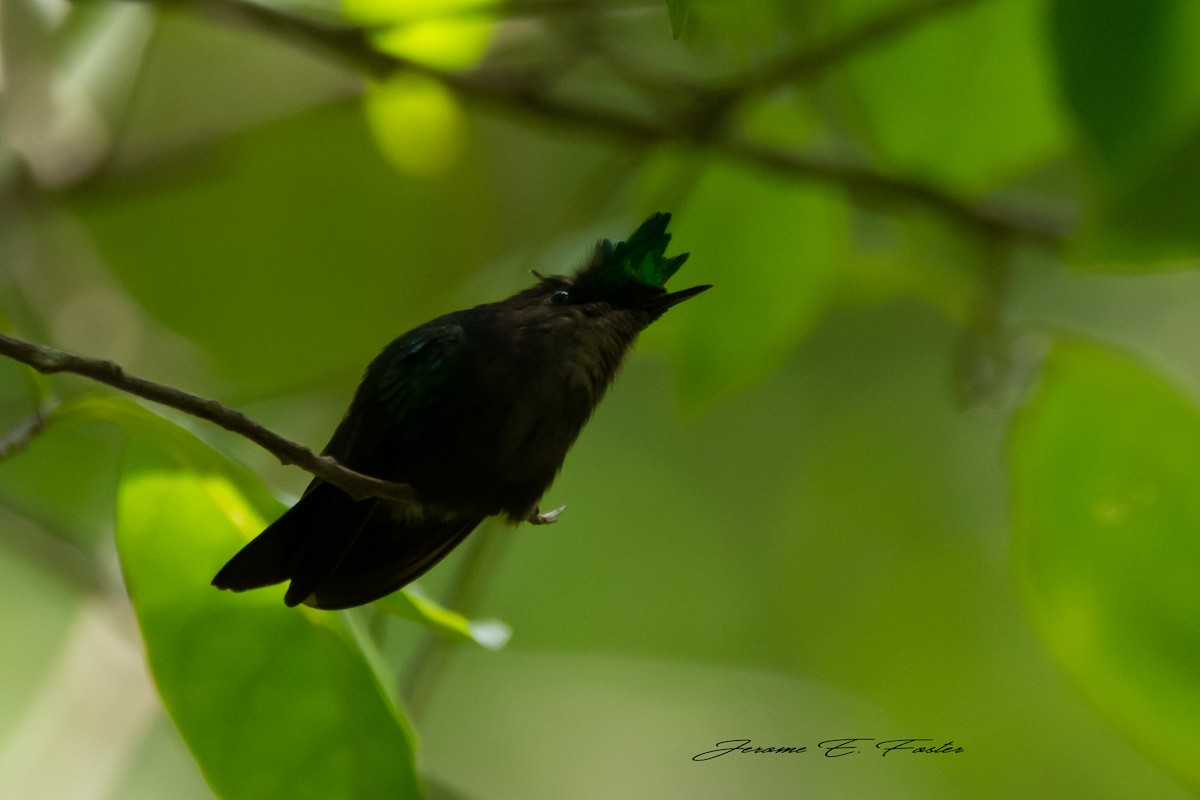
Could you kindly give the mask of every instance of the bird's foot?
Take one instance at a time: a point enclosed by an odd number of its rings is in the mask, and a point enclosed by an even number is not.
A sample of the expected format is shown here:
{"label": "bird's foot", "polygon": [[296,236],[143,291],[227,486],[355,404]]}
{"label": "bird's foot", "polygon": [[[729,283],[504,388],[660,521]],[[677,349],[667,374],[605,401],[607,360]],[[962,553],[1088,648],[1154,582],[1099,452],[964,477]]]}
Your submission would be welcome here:
{"label": "bird's foot", "polygon": [[536,505],[530,510],[525,520],[532,524],[536,525],[553,524],[565,509],[565,504],[551,511],[545,513],[541,513]]}

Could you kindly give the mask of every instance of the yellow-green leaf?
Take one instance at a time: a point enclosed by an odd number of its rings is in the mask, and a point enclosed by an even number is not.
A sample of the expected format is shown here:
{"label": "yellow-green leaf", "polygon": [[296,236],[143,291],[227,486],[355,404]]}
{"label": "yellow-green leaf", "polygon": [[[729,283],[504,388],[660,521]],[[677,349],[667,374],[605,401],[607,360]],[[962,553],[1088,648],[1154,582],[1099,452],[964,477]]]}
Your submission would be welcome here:
{"label": "yellow-green leaf", "polygon": [[229,799],[419,798],[410,730],[348,630],[336,614],[285,608],[278,588],[236,594],[215,590],[209,583],[219,566],[280,509],[240,471],[189,433],[132,405],[99,401],[87,413],[116,412],[131,432],[118,492],[116,536],[121,565],[146,646],[150,667],[164,704],[215,793]]}
{"label": "yellow-green leaf", "polygon": [[342,12],[347,19],[372,30],[372,43],[382,51],[430,66],[445,69],[467,68],[477,63],[485,53],[497,19],[497,0],[342,0]]}
{"label": "yellow-green leaf", "polygon": [[365,96],[365,110],[370,128],[386,158],[401,172],[418,177],[440,174],[453,164],[462,151],[466,135],[465,118],[458,101],[442,84],[428,77],[402,72],[370,87]]}
{"label": "yellow-green leaf", "polygon": [[451,639],[465,639],[473,641],[487,649],[496,650],[503,648],[511,637],[511,628],[497,620],[471,620],[459,613],[444,607],[411,586],[404,591],[392,594],[378,601],[379,608],[398,617],[416,621]]}
{"label": "yellow-green leaf", "polygon": [[1057,660],[1086,698],[1142,748],[1146,756],[1196,787],[1200,785],[1200,594],[1200,412],[1189,400],[1152,372],[1099,346],[1074,343],[1058,345],[1047,361],[1039,389],[1015,420],[1010,451],[1015,569],[1037,627]]}

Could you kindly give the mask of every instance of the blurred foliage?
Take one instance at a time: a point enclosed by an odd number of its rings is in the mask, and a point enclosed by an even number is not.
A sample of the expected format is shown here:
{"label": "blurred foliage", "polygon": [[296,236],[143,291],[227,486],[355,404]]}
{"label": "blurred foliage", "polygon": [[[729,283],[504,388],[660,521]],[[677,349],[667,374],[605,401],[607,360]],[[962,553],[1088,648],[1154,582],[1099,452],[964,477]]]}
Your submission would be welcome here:
{"label": "blurred foliage", "polygon": [[1068,671],[1095,704],[1193,783],[1200,783],[1195,725],[1200,716],[1200,700],[1195,691],[1195,669],[1200,658],[1200,631],[1191,623],[1200,616],[1200,602],[1190,588],[1200,582],[1200,540],[1193,534],[1200,521],[1200,412],[1153,374],[1094,345],[1061,344],[1046,361],[1041,387],[1013,426],[1012,455],[1016,565],[1036,620]]}
{"label": "blurred foliage", "polygon": [[211,786],[221,797],[409,797],[417,793],[410,734],[387,699],[388,690],[372,672],[353,635],[337,616],[313,613],[295,614],[282,605],[279,591],[260,592],[245,600],[207,589],[229,550],[236,550],[283,510],[273,498],[263,496],[262,486],[189,434],[132,403],[100,400],[63,407],[57,415],[115,421],[130,432],[117,499],[116,542],[127,587],[164,706],[194,753]]}
{"label": "blurred foliage", "polygon": [[[0,656],[0,798],[581,797],[1183,797],[1200,788],[1200,612],[1195,599],[1200,478],[1200,62],[1193,55],[1200,13],[1190,0],[747,0],[185,0],[171,4],[0,0],[0,329],[117,362],[130,371],[233,404],[288,437],[316,447],[333,431],[365,363],[393,336],[442,312],[502,297],[528,284],[527,270],[569,272],[597,236],[619,237],[652,211],[667,211],[690,278],[716,288],[653,326],[577,445],[544,507],[571,506],[553,529],[483,530],[416,589],[352,613],[286,609],[277,590],[225,595],[207,585],[215,569],[307,482],[239,438],[62,375],[48,380],[0,359],[0,528]],[[690,757],[738,736],[763,746],[809,746],[842,736],[952,738],[964,754],[854,759],[736,754],[700,764]]]}

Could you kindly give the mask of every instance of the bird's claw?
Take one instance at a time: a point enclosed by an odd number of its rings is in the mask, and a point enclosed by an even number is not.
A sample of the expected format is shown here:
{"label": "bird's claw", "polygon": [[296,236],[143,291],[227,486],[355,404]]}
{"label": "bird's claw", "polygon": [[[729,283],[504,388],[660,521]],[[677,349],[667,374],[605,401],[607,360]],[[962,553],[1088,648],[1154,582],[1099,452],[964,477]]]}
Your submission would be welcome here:
{"label": "bird's claw", "polygon": [[553,510],[545,513],[541,513],[536,505],[530,511],[529,516],[525,519],[530,523],[536,525],[550,524],[554,523],[565,509],[565,504]]}

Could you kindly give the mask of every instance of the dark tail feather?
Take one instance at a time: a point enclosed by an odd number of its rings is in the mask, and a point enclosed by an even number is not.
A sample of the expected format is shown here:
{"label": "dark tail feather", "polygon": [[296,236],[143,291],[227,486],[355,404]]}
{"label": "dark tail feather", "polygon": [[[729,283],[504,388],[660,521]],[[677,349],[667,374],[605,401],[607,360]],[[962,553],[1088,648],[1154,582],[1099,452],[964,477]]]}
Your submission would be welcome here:
{"label": "dark tail feather", "polygon": [[[217,588],[241,591],[263,587],[293,579],[285,601],[289,606],[299,603],[326,577],[333,571],[354,542],[357,534],[375,507],[376,500],[356,502],[345,493],[330,484],[319,484],[240,551],[217,573],[212,582]],[[295,591],[305,591],[303,595],[295,596]]]}
{"label": "dark tail feather", "polygon": [[355,501],[333,485],[320,483],[240,551],[214,576],[213,586],[240,592],[291,580],[284,602],[291,607],[302,602],[321,609],[339,609],[365,604],[397,590],[429,570],[459,544],[482,520],[481,516],[442,518],[414,518],[383,500]]}
{"label": "dark tail feather", "polygon": [[328,576],[304,602],[313,607],[325,609],[340,609],[365,604],[398,590],[422,575],[448,554],[482,521],[482,517],[462,517],[445,520],[406,520],[398,522],[390,518],[385,505],[381,506],[377,513],[368,518],[354,544],[345,555],[334,572]]}

